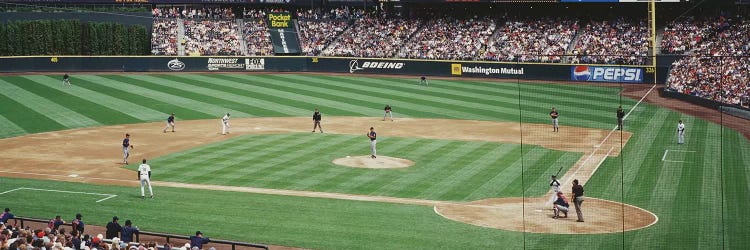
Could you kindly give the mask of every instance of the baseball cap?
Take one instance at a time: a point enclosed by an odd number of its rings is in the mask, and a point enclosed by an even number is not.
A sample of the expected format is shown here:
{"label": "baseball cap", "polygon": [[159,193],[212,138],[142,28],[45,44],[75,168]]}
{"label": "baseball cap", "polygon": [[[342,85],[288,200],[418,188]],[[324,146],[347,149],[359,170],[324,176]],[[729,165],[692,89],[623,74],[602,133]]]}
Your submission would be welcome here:
{"label": "baseball cap", "polygon": [[115,216],[111,219],[116,220],[120,219],[116,216]]}
{"label": "baseball cap", "polygon": [[77,213],[76,216],[76,218],[80,218],[83,216],[79,213]]}
{"label": "baseball cap", "polygon": [[202,233],[201,231],[196,231],[196,236],[199,235],[203,234]]}

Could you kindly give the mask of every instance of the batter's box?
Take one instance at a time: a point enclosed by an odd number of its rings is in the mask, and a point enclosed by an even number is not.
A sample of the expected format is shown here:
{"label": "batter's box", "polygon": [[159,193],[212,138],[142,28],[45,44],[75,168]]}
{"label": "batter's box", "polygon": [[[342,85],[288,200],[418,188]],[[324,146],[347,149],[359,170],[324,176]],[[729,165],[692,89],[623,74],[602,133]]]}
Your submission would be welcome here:
{"label": "batter's box", "polygon": [[664,162],[685,163],[689,163],[689,161],[684,161],[679,159],[684,159],[686,158],[688,154],[696,153],[696,151],[680,150],[665,150],[662,160]]}

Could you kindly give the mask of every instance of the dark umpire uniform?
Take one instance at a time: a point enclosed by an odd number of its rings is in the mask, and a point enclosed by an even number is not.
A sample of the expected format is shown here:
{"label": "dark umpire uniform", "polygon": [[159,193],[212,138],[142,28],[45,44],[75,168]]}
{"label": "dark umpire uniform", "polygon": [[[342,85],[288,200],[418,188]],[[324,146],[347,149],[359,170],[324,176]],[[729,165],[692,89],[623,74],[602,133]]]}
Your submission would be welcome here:
{"label": "dark umpire uniform", "polygon": [[618,126],[618,130],[622,130],[623,128],[623,120],[625,115],[624,110],[623,112],[621,105],[619,108],[618,106],[617,114]]}
{"label": "dark umpire uniform", "polygon": [[320,132],[323,133],[322,127],[320,123],[322,114],[317,110],[319,109],[316,108],[312,118],[313,118],[314,123],[314,127],[312,133],[313,131],[314,133],[316,128],[320,128]]}

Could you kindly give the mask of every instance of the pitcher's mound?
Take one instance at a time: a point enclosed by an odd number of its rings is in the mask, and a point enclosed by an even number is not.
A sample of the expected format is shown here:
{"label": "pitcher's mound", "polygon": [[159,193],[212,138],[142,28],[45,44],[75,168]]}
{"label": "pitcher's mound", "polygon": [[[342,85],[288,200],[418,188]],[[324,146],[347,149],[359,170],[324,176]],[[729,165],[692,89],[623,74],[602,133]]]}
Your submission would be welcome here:
{"label": "pitcher's mound", "polygon": [[333,160],[334,164],[350,167],[363,168],[383,169],[390,168],[404,168],[409,167],[414,165],[414,162],[410,160],[385,156],[377,156],[377,158],[372,158],[368,155],[369,156],[349,156]]}

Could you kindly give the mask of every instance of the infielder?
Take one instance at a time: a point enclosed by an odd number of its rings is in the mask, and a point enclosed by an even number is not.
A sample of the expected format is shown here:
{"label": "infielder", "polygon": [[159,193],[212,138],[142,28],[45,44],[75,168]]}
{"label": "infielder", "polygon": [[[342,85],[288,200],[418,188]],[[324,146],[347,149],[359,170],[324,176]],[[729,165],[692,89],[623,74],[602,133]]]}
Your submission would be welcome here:
{"label": "infielder", "polygon": [[66,73],[65,75],[64,73],[63,80],[63,86],[71,86],[70,79],[69,75]]}
{"label": "infielder", "polygon": [[222,135],[224,135],[228,133],[229,125],[230,115],[228,112],[222,119]]}
{"label": "infielder", "polygon": [[322,127],[320,123],[321,119],[321,114],[318,109],[319,108],[315,108],[315,110],[313,116],[312,116],[314,124],[314,127],[312,132],[314,133],[316,128],[320,128],[320,133],[323,133]]}
{"label": "infielder", "polygon": [[558,121],[559,113],[557,112],[555,107],[552,107],[552,111],[550,112],[550,116],[552,119],[553,128],[553,132],[559,132]]}
{"label": "infielder", "polygon": [[392,109],[390,105],[386,105],[384,109],[385,113],[384,114],[383,121],[387,120],[386,119],[386,116],[390,116],[391,121],[393,121]]}
{"label": "infielder", "polygon": [[127,158],[128,160],[129,154],[129,149],[133,149],[134,148],[133,145],[130,144],[130,135],[126,133],[125,136],[125,137],[122,143],[123,149],[124,158],[123,159],[123,164],[127,165],[128,163]]}
{"label": "infielder", "polygon": [[678,144],[683,144],[684,142],[684,138],[685,124],[681,121],[683,120],[679,120],[678,123],[677,129],[678,137]]}
{"label": "infielder", "polygon": [[151,170],[150,166],[146,163],[146,159],[143,159],[141,164],[138,169],[138,177],[140,181],[141,187],[141,195],[143,200],[145,197],[145,193],[144,188],[147,184],[150,195],[150,198],[153,198],[153,194],[152,187],[150,183]]}
{"label": "infielder", "polygon": [[377,134],[374,130],[374,127],[370,127],[370,132],[366,134],[369,139],[371,140],[370,144],[371,148],[371,158],[376,158],[376,146],[377,142],[376,140]]}
{"label": "infielder", "polygon": [[175,129],[175,125],[174,118],[175,114],[173,113],[167,118],[167,122],[165,128],[163,129],[163,133],[166,133],[167,129],[171,127],[172,132],[175,132],[174,127]]}
{"label": "infielder", "polygon": [[551,181],[550,185],[552,189],[553,192],[552,195],[548,204],[551,203],[552,203],[558,198],[558,194],[561,190],[560,189],[560,182],[556,179],[556,175],[552,175],[551,177]]}

